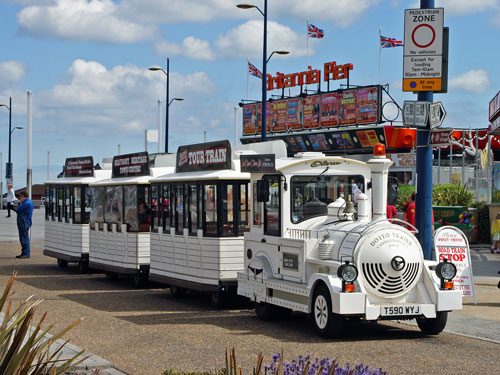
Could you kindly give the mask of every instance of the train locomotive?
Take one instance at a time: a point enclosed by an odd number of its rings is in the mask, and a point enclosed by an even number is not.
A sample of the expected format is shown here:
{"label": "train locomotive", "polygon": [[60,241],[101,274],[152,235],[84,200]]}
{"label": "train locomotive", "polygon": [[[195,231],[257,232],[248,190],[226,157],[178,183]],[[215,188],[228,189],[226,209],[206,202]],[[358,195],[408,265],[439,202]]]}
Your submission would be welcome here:
{"label": "train locomotive", "polygon": [[252,210],[253,221],[250,232],[245,233],[244,270],[238,274],[238,293],[256,302],[256,313],[260,319],[270,320],[292,311],[300,311],[311,315],[316,331],[323,337],[334,337],[340,334],[346,319],[359,319],[368,321],[415,319],[424,334],[438,334],[445,328],[448,312],[462,308],[462,294],[454,289],[452,280],[456,273],[456,266],[450,262],[439,262],[424,259],[422,249],[414,233],[416,229],[407,224],[386,219],[388,170],[393,161],[385,157],[385,148],[381,143],[374,146],[374,156],[366,162],[339,157],[327,157],[320,153],[303,153],[291,158],[276,159],[276,171],[270,174],[253,172],[250,183],[254,199]]}

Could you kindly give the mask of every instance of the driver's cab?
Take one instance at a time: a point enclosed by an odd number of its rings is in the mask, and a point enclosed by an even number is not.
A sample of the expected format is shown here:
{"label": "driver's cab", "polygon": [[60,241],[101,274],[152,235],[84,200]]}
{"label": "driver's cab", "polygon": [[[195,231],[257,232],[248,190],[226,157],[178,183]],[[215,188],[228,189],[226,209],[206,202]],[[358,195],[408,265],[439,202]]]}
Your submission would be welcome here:
{"label": "driver's cab", "polygon": [[328,213],[328,205],[336,201],[352,201],[356,208],[359,195],[365,193],[371,202],[371,190],[368,189],[371,173],[369,166],[364,162],[338,157],[328,157],[321,153],[304,153],[292,158],[277,159],[275,173],[257,174],[253,172],[251,181],[252,203],[252,232],[272,236],[287,237],[287,229],[307,229],[320,222],[324,222],[325,218]]}

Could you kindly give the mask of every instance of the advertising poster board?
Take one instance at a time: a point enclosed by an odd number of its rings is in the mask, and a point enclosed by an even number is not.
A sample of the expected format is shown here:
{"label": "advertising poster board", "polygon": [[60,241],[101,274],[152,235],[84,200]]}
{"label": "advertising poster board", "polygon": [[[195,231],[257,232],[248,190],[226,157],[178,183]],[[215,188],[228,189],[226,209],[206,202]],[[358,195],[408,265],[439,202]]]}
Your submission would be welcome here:
{"label": "advertising poster board", "polygon": [[[269,133],[271,132],[271,125],[273,113],[273,108],[272,103],[268,102],[266,104],[266,124],[267,122],[266,132]],[[261,134],[262,130],[262,111],[261,113],[262,104],[260,103],[256,103],[255,106],[256,110],[257,126],[257,134]]]}
{"label": "advertising poster board", "polygon": [[378,87],[369,87],[357,90],[358,119],[358,124],[363,124],[376,123],[378,119]]}
{"label": "advertising poster board", "polygon": [[303,125],[304,129],[316,129],[320,127],[320,116],[321,112],[320,99],[320,95],[313,95],[307,97],[303,99],[304,107],[304,118]]}
{"label": "advertising poster board", "polygon": [[437,229],[434,235],[434,241],[436,260],[440,262],[446,259],[454,264],[457,268],[457,273],[453,281],[455,290],[460,290],[463,297],[470,296],[475,296],[471,260],[469,245],[465,234],[458,228],[451,226],[444,226]]}
{"label": "advertising poster board", "polygon": [[122,155],[114,156],[112,166],[112,178],[122,177],[141,176],[146,176],[150,174],[149,167],[149,154],[146,152],[141,152],[139,153],[128,154]]}
{"label": "advertising poster board", "polygon": [[356,131],[357,138],[358,138],[360,143],[363,148],[369,148],[380,142],[374,129],[370,129],[372,130],[364,130]]}
{"label": "advertising poster board", "polygon": [[64,173],[64,177],[89,177],[94,175],[94,171],[93,167],[94,165],[92,156],[88,156],[84,157],[67,158],[65,164]]}
{"label": "advertising poster board", "polygon": [[258,120],[256,110],[256,104],[247,104],[243,106],[243,135],[252,135],[256,133]]}
{"label": "advertising poster board", "polygon": [[287,148],[291,150],[293,152],[301,152],[308,151],[308,148],[305,143],[303,138],[299,135],[292,135],[285,138],[285,142],[286,142],[288,146]]}
{"label": "advertising poster board", "polygon": [[272,132],[283,132],[287,130],[287,100],[277,100],[272,102],[272,116],[269,116],[272,118],[271,125]]}
{"label": "advertising poster board", "polygon": [[309,141],[311,146],[314,151],[323,151],[331,149],[324,133],[315,133],[315,134],[311,134],[307,135]]}
{"label": "advertising poster board", "polygon": [[301,130],[303,127],[304,112],[303,105],[303,99],[300,97],[294,98],[287,100],[287,124],[288,130]]}
{"label": "advertising poster board", "polygon": [[339,125],[338,114],[338,109],[339,93],[329,93],[321,95],[321,128],[337,127]]}
{"label": "advertising poster board", "polygon": [[339,93],[339,125],[356,125],[357,119],[357,90],[350,90]]}

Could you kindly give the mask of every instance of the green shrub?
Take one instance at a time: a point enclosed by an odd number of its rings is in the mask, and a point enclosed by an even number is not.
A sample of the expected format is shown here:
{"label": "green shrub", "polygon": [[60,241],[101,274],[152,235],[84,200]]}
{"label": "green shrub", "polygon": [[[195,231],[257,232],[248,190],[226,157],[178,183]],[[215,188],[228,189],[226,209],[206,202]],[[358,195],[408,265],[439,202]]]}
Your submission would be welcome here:
{"label": "green shrub", "polygon": [[474,201],[474,194],[466,189],[466,185],[452,185],[449,184],[445,185],[441,185],[433,186],[433,206],[463,206],[468,207],[472,205]]}
{"label": "green shrub", "polygon": [[79,356],[83,354],[84,350],[69,359],[60,359],[61,352],[65,344],[61,345],[57,350],[51,353],[50,348],[54,342],[63,336],[82,320],[79,320],[50,338],[46,340],[46,335],[53,326],[44,329],[40,328],[46,316],[46,312],[35,327],[31,327],[36,308],[40,304],[41,300],[30,303],[30,298],[21,303],[18,308],[13,309],[12,302],[6,300],[12,295],[10,292],[15,279],[15,271],[10,278],[0,299],[0,313],[4,313],[3,319],[0,325],[0,374],[5,375],[58,375],[64,373],[89,357],[76,360]]}
{"label": "green shrub", "polygon": [[415,186],[406,184],[401,184],[400,186],[399,184],[398,195],[398,200],[396,208],[401,211],[406,203],[408,199],[408,198],[415,190]]}

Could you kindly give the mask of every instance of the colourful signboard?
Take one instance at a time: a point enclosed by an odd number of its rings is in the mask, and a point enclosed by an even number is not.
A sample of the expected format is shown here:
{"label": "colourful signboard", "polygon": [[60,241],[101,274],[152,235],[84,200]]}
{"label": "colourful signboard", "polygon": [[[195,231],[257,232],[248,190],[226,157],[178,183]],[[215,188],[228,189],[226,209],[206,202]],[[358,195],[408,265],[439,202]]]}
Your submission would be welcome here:
{"label": "colourful signboard", "polygon": [[339,123],[338,120],[338,93],[329,93],[321,95],[321,128],[337,127]]}
{"label": "colourful signboard", "polygon": [[300,97],[287,100],[287,126],[288,130],[302,130],[303,127],[304,117],[303,99]]}
{"label": "colourful signboard", "polygon": [[370,87],[357,90],[357,96],[358,116],[357,120],[358,124],[367,124],[374,123],[378,122],[378,117],[379,113],[377,104],[378,102],[378,87]]}
{"label": "colourful signboard", "polygon": [[356,125],[357,119],[357,90],[350,90],[339,93],[339,125]]}
{"label": "colourful signboard", "polygon": [[224,141],[220,141],[197,144],[191,145],[179,146],[177,153],[176,172],[190,172],[204,170],[214,170],[231,169],[231,147],[229,141],[225,140]]}
{"label": "colourful signboard", "polygon": [[303,125],[304,129],[316,129],[320,127],[320,95],[311,95],[313,96],[308,96],[303,100],[304,106],[304,120]]}

